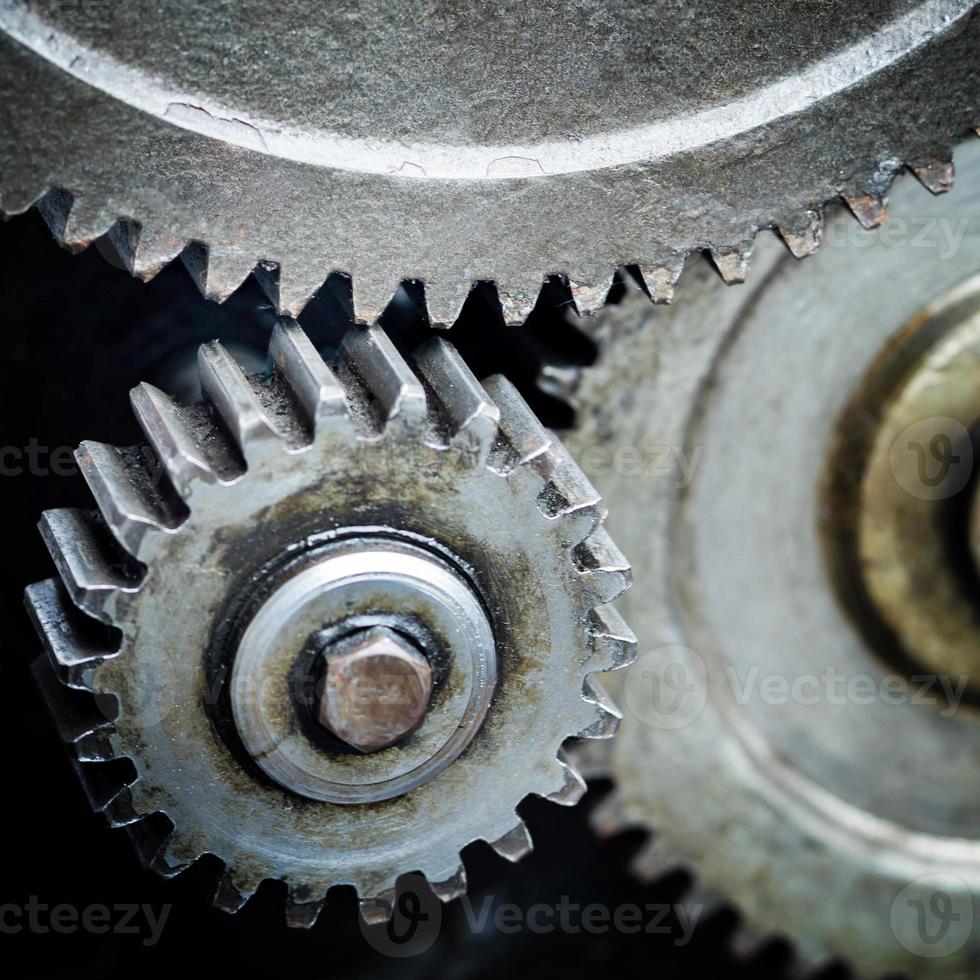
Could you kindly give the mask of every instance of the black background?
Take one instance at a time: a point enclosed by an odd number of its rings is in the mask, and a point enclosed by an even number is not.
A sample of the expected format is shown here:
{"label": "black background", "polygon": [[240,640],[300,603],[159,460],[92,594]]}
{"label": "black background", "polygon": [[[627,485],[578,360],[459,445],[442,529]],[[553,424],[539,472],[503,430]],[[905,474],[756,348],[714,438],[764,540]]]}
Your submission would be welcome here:
{"label": "black background", "polygon": [[[31,679],[29,665],[40,649],[21,602],[23,586],[54,574],[35,526],[42,508],[91,505],[81,477],[50,472],[48,448],[76,446],[84,437],[123,445],[139,440],[128,406],[127,390],[142,379],[191,390],[190,361],[198,343],[216,337],[230,343],[243,361],[260,363],[274,314],[251,279],[223,307],[203,300],[179,260],[146,285],[117,267],[105,242],[73,256],[56,245],[36,212],[0,224],[0,291],[5,351],[0,446],[22,450],[36,444],[34,465],[5,454],[2,489],[6,578],[2,592],[4,636],[0,696],[5,762],[0,903],[86,906],[132,903],[171,907],[160,941],[147,947],[148,930],[132,935],[0,930],[0,968],[6,976],[152,976],[211,969],[223,975],[461,977],[519,975],[687,977],[776,978],[788,974],[789,950],[777,941],[742,959],[728,951],[736,917],[724,910],[705,918],[689,945],[679,946],[676,923],[667,935],[519,931],[513,934],[471,927],[460,901],[444,907],[437,941],[418,957],[393,958],[378,952],[361,936],[353,894],[335,888],[315,929],[287,930],[282,924],[282,891],[268,883],[235,918],[209,907],[217,865],[206,859],[177,879],[164,880],[142,870],[123,830],[109,830],[89,806]],[[512,866],[479,843],[464,851],[474,909],[514,902],[525,910],[536,903],[641,907],[677,901],[687,883],[681,873],[647,885],[628,874],[627,863],[645,839],[639,830],[600,841],[588,826],[587,813],[609,786],[594,784],[582,805],[570,809],[531,799],[521,807],[537,847],[532,856]],[[569,364],[589,361],[589,345],[565,329],[557,346],[552,328],[568,299],[557,286],[546,297],[523,336],[495,323],[492,297],[475,293],[453,335],[478,374],[505,367],[551,426],[572,421],[563,405],[535,392],[531,384],[544,337],[549,338],[548,358]],[[342,299],[325,288],[300,319],[322,349],[329,347],[347,324]],[[386,325],[403,340],[426,328],[407,287]],[[844,976],[835,966],[820,976]]]}

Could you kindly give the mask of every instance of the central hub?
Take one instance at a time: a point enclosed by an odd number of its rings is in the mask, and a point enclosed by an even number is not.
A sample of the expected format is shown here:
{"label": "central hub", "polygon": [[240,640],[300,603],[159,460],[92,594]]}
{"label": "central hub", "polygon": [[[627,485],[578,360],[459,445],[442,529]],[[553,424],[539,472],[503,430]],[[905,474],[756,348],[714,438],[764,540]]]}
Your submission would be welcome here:
{"label": "central hub", "polygon": [[324,654],[325,666],[317,716],[321,724],[346,744],[364,753],[373,752],[400,742],[419,728],[425,718],[433,688],[433,672],[428,662],[409,640],[387,627],[376,627],[358,632],[327,649]]}
{"label": "central hub", "polygon": [[934,674],[965,685],[972,700],[980,699],[980,516],[974,469],[980,425],[980,281],[977,277],[922,314],[896,336],[871,367],[840,420],[833,440],[825,511],[834,518],[827,525],[828,554],[840,598],[869,637],[873,648],[892,656],[903,669]]}
{"label": "central hub", "polygon": [[305,555],[263,582],[235,650],[229,687],[232,714],[239,741],[258,767],[279,785],[308,798],[337,803],[367,803],[398,796],[433,778],[465,749],[483,723],[495,688],[497,672],[495,641],[485,608],[462,563],[431,541],[419,542],[386,529],[337,539]]}

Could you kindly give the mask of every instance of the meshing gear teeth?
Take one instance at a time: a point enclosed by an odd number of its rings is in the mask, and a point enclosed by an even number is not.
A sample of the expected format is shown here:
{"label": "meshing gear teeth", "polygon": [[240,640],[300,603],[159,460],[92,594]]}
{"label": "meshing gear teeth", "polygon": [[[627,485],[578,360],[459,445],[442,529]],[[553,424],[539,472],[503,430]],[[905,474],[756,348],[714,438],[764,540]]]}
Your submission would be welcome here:
{"label": "meshing gear teeth", "polygon": [[[619,716],[590,676],[631,662],[635,640],[609,602],[629,586],[629,568],[601,526],[606,513],[598,496],[553,435],[542,428],[512,386],[500,377],[479,384],[448,342],[432,338],[406,363],[380,328],[356,329],[346,337],[336,362],[328,365],[295,322],[282,322],[272,336],[269,374],[247,378],[219,343],[202,346],[198,360],[206,403],[186,409],[146,383],[132,391],[132,404],[149,446],[132,450],[85,442],[77,457],[98,509],[48,511],[40,526],[61,577],[29,587],[26,601],[49,656],[35,670],[92,801],[115,826],[128,826],[145,864],[166,875],[176,874],[208,852],[225,863],[214,904],[235,912],[266,878],[287,884],[287,921],[309,927],[332,885],[354,885],[369,922],[390,915],[399,874],[419,869],[444,901],[466,888],[459,851],[473,840],[484,839],[507,860],[518,860],[532,845],[514,807],[532,792],[563,804],[576,803],[585,786],[561,749],[568,738],[608,738]],[[429,659],[441,676],[423,726],[399,747],[363,755],[301,744],[307,736],[290,731],[268,747],[266,757],[314,758],[302,775],[277,778],[268,758],[250,751],[236,686],[247,639],[267,609],[312,574],[366,556],[428,567],[475,620],[485,617],[492,643],[471,683],[460,639]],[[394,759],[437,749],[458,688],[483,712],[449,761],[406,791],[363,800],[330,794],[367,794],[358,778],[374,787],[400,777]],[[428,624],[422,596],[407,628]],[[375,582],[364,568],[343,582]],[[124,758],[134,766],[128,778],[118,775]]]}
{"label": "meshing gear teeth", "polygon": [[[58,239],[75,251],[106,234],[127,269],[148,280],[179,255],[206,297],[223,302],[253,273],[281,312],[295,317],[329,277],[348,276],[352,314],[360,322],[375,322],[402,281],[422,282],[431,323],[453,324],[476,282],[494,283],[506,322],[524,321],[548,277],[562,277],[577,312],[591,315],[603,305],[616,268],[632,266],[655,301],[667,301],[684,257],[706,249],[727,283],[744,281],[757,231],[774,228],[797,257],[818,247],[826,205],[843,200],[865,226],[883,221],[891,179],[907,166],[934,192],[949,189],[951,143],[977,124],[979,20],[975,0],[908,0],[867,4],[836,0],[802,6],[795,0],[746,0],[736,5],[615,0],[432,7],[426,0],[335,2],[292,0],[280,5],[274,29],[258,0],[217,7],[187,1],[109,5],[96,17],[81,4],[34,4],[4,0],[0,4],[0,111],[6,139],[0,151],[0,210],[16,214],[36,203]],[[269,30],[289,40],[268,58]]]}

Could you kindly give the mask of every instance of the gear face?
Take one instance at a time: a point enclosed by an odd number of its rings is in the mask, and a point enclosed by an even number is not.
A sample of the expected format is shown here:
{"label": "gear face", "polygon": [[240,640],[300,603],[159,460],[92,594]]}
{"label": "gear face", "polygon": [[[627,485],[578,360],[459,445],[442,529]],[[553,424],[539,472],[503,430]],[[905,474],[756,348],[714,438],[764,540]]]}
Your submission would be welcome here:
{"label": "gear face", "polygon": [[270,23],[267,8],[251,0],[217,8],[181,0],[148,5],[42,5],[6,0],[0,4],[3,149],[0,153],[2,211],[17,214],[37,200],[58,238],[77,249],[108,231],[132,272],[147,279],[181,252],[208,297],[224,300],[256,268],[278,309],[295,315],[333,271],[351,276],[355,318],[373,323],[402,279],[423,280],[430,321],[452,324],[474,282],[493,281],[508,322],[525,318],[546,275],[565,276],[581,313],[600,306],[617,266],[639,265],[653,298],[667,298],[686,253],[707,248],[727,281],[744,279],[756,230],[778,226],[794,255],[817,248],[825,202],[844,196],[867,225],[880,221],[891,177],[908,164],[935,190],[949,185],[949,143],[975,124],[980,82],[973,67],[980,36],[980,18],[971,0],[895,0],[866,4],[763,0],[738,4],[606,1],[477,5],[472,9],[441,3],[319,3],[291,0]]}
{"label": "gear face", "polygon": [[[635,865],[644,876],[685,868],[696,877],[691,903],[735,903],[747,944],[773,934],[793,941],[806,968],[843,959],[863,976],[974,977],[980,956],[980,719],[976,699],[980,620],[979,568],[969,541],[978,504],[974,465],[980,402],[980,145],[972,139],[957,150],[958,193],[934,198],[907,181],[895,189],[891,227],[872,234],[832,225],[833,242],[805,265],[793,264],[775,241],[759,241],[757,277],[740,292],[725,290],[704,265],[688,269],[673,308],[652,308],[634,294],[601,315],[606,343],[597,365],[581,374],[573,390],[582,428],[566,437],[570,450],[610,503],[612,533],[648,528],[635,550],[636,588],[623,609],[640,636],[640,655],[621,692],[625,720],[616,743],[581,762],[612,776],[616,788],[594,818],[604,832],[638,824],[654,834]],[[615,447],[627,447],[618,464],[609,456]],[[632,400],[615,399],[625,384]]]}
{"label": "gear face", "polygon": [[[531,793],[573,804],[584,786],[561,756],[567,737],[608,737],[619,717],[589,678],[632,659],[632,635],[608,603],[628,587],[630,570],[604,530],[602,502],[554,437],[542,428],[507,381],[491,377],[482,388],[447,342],[435,338],[417,350],[411,370],[379,327],[352,330],[331,370],[296,323],[286,322],[272,336],[272,373],[248,379],[218,343],[201,347],[199,363],[206,404],[185,410],[147,384],[133,390],[132,405],[151,447],[145,453],[86,442],[77,455],[100,512],[48,511],[40,527],[62,577],[30,587],[27,601],[65,691],[41,660],[37,672],[92,797],[115,825],[129,825],[148,865],[172,875],[209,852],[226,864],[215,902],[234,912],[266,878],[286,882],[290,923],[311,925],[330,886],[355,885],[368,921],[389,914],[398,875],[421,870],[444,901],[465,888],[459,851],[479,838],[513,861],[531,846],[514,806]],[[121,757],[133,761],[136,779],[100,795],[98,769]],[[165,833],[143,817],[163,813],[169,820]]]}

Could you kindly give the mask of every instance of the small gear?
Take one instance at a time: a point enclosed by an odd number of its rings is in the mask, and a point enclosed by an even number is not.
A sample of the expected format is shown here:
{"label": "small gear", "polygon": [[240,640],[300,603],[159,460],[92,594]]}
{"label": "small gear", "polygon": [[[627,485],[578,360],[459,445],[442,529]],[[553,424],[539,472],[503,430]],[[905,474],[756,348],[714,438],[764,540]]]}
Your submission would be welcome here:
{"label": "small gear", "polygon": [[632,293],[600,316],[600,360],[572,380],[580,428],[565,435],[569,450],[609,501],[612,534],[645,532],[633,551],[637,588],[623,606],[638,634],[641,653],[617,694],[625,716],[616,744],[582,748],[579,769],[613,777],[614,789],[593,815],[602,833],[640,826],[653,834],[634,865],[645,878],[683,869],[695,879],[688,902],[711,907],[732,903],[740,915],[739,949],[776,935],[794,944],[803,971],[844,960],[866,977],[962,978],[976,976],[980,957],[980,701],[980,568],[971,541],[980,499],[976,467],[980,395],[980,142],[969,140],[957,149],[958,193],[936,197],[907,182],[895,188],[890,228],[865,233],[842,221],[828,227],[828,246],[804,265],[794,264],[774,240],[758,242],[758,277],[739,291],[725,290],[703,263],[688,268],[674,307],[654,309]]}
{"label": "small gear", "polygon": [[281,3],[273,19],[258,0],[216,6],[181,0],[144,4],[40,4],[0,1],[0,127],[6,136],[0,155],[0,209],[16,214],[37,202],[59,240],[76,249],[107,233],[132,273],[148,279],[181,253],[206,296],[224,300],[254,271],[281,312],[296,315],[332,272],[350,276],[354,318],[374,323],[402,280],[422,281],[431,323],[452,324],[476,281],[494,282],[506,321],[520,322],[530,313],[545,277],[562,275],[581,314],[601,307],[616,268],[635,264],[653,298],[667,300],[687,253],[706,249],[727,282],[744,280],[757,230],[778,227],[793,254],[809,254],[819,245],[826,203],[843,197],[864,225],[881,222],[892,177],[907,165],[931,188],[949,186],[951,143],[977,124],[979,15],[974,0],[886,0],[882,2],[746,0],[740,3],[617,0],[465,5],[427,0]]}
{"label": "small gear", "polygon": [[[480,385],[451,346],[435,337],[414,352],[412,370],[379,327],[351,331],[331,369],[295,322],[282,322],[274,330],[269,374],[248,378],[217,342],[199,350],[204,405],[183,409],[149,384],[133,389],[132,405],[151,448],[138,451],[85,442],[77,455],[99,511],[46,511],[40,526],[61,576],[28,588],[27,603],[48,651],[35,670],[94,803],[114,825],[128,826],[147,864],[169,876],[210,852],[225,864],[214,902],[235,912],[266,878],[286,883],[288,922],[308,927],[333,885],[354,885],[368,922],[390,915],[398,875],[421,870],[444,901],[465,888],[459,850],[480,838],[514,861],[531,845],[514,807],[532,792],[567,805],[578,800],[584,784],[562,755],[567,738],[607,738],[619,717],[590,676],[630,661],[633,637],[609,603],[629,586],[630,570],[604,529],[602,502],[554,437],[541,427],[509,382],[497,376]],[[120,783],[116,760],[130,759],[136,774]]]}

